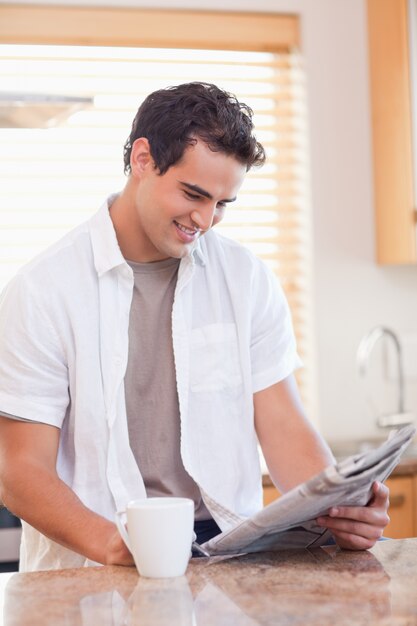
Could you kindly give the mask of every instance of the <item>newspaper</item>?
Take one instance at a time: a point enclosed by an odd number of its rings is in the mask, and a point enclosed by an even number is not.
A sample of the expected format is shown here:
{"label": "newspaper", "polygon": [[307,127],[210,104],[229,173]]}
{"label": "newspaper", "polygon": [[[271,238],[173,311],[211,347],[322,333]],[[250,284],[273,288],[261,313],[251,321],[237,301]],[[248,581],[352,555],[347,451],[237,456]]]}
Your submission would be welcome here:
{"label": "newspaper", "polygon": [[229,555],[270,550],[299,549],[316,547],[327,544],[331,536],[330,531],[317,525],[316,518],[327,513],[332,506],[365,506],[372,496],[371,488],[374,481],[385,481],[399,461],[402,454],[417,431],[411,424],[391,432],[387,440],[377,448],[351,456],[336,464],[328,467],[317,475],[283,495],[250,518],[239,523],[233,527],[201,545],[211,555]]}

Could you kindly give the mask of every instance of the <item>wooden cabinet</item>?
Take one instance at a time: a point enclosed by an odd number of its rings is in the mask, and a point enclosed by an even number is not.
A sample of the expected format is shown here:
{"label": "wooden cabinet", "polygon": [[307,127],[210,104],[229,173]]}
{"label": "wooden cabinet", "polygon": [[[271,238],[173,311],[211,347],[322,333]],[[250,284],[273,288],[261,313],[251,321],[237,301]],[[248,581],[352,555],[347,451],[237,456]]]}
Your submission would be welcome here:
{"label": "wooden cabinet", "polygon": [[279,493],[277,489],[272,485],[265,485],[263,488],[263,502],[264,506],[266,506],[279,497]]}
{"label": "wooden cabinet", "polygon": [[410,51],[408,15],[408,0],[367,0],[368,14],[369,58],[372,125],[375,218],[377,262],[381,264],[408,264],[417,262],[416,212],[414,186],[417,180],[413,181],[412,116],[412,95],[410,73]]}
{"label": "wooden cabinet", "polygon": [[385,530],[384,536],[394,538],[404,538],[417,536],[417,475],[411,476],[396,476],[389,478],[386,482],[390,489],[390,503],[389,514],[391,521]]}

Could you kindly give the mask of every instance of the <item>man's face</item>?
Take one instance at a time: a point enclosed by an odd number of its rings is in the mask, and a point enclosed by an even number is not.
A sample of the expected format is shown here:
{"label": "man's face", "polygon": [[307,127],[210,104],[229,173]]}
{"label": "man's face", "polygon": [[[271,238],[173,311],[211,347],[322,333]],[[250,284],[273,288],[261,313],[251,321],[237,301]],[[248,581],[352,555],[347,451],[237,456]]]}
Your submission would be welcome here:
{"label": "man's face", "polygon": [[133,157],[137,164],[132,164],[132,172],[137,181],[134,201],[135,209],[132,226],[139,255],[143,262],[150,262],[170,258],[182,258],[188,254],[196,240],[222,219],[227,205],[235,199],[246,172],[246,167],[234,158],[223,153],[211,151],[202,140],[187,148],[180,162],[170,167],[164,175],[159,175],[152,159],[146,157],[147,140],[139,139],[139,146],[134,146]]}

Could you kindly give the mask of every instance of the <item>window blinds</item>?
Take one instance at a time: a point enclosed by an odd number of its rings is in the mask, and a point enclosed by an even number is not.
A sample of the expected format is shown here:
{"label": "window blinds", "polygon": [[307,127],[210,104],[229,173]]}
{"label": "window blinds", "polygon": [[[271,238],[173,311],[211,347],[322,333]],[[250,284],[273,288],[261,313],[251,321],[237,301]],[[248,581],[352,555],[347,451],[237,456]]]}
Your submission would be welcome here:
{"label": "window blinds", "polygon": [[[267,262],[278,276],[290,303],[301,356],[307,366],[310,358],[309,333],[309,224],[308,220],[303,72],[299,53],[289,50],[276,53],[215,50],[39,45],[12,45],[0,45],[0,79],[2,93],[23,93],[91,97],[94,104],[72,114],[60,125],[43,128],[0,128],[0,288],[15,273],[18,267],[74,226],[95,212],[108,194],[121,189],[124,183],[123,164],[123,145],[129,133],[132,120],[140,103],[149,92],[169,85],[196,80],[212,82],[233,93],[253,108],[257,137],[266,147],[267,161],[265,167],[249,172],[236,203],[227,209],[225,219],[216,229],[241,241]],[[298,375],[304,402],[310,405],[308,366]]]}

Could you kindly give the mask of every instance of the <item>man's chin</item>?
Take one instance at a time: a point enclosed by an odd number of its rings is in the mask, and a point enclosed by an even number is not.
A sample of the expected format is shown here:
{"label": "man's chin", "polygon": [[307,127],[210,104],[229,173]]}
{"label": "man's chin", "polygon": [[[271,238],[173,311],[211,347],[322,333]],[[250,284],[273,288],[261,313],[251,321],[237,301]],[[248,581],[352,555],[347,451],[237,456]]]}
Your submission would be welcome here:
{"label": "man's chin", "polygon": [[173,249],[169,251],[167,249],[166,253],[172,258],[181,259],[190,256],[195,246],[195,242],[194,242],[190,244],[184,244],[179,248]]}

